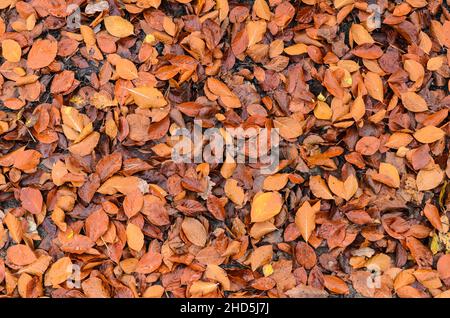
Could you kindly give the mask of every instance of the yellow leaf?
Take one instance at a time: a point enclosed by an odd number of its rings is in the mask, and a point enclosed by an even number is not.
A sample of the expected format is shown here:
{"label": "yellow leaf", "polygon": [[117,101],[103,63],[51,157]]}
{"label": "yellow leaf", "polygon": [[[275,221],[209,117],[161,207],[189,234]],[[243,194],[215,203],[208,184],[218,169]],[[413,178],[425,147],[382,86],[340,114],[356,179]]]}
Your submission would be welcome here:
{"label": "yellow leaf", "polygon": [[272,266],[271,264],[267,264],[263,266],[263,273],[265,277],[267,277],[273,274],[274,271]]}

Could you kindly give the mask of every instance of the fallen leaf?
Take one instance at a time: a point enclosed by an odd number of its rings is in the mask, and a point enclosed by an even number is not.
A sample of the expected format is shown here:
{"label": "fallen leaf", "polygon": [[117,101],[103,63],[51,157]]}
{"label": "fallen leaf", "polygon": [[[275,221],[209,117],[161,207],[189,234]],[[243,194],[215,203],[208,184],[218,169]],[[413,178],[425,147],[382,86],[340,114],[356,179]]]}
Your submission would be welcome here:
{"label": "fallen leaf", "polygon": [[126,230],[126,234],[128,246],[133,250],[136,251],[140,251],[144,245],[144,235],[139,227],[138,227],[132,223],[128,223]]}
{"label": "fallen leaf", "polygon": [[189,241],[195,245],[202,247],[205,246],[207,239],[207,233],[205,227],[197,219],[188,217],[183,220],[181,227],[184,234]]}
{"label": "fallen leaf", "polygon": [[119,16],[108,16],[104,18],[105,27],[108,32],[112,35],[117,37],[122,38],[132,35],[134,32],[134,28],[132,24],[127,20]]}
{"label": "fallen leaf", "polygon": [[6,257],[8,261],[13,263],[14,264],[19,266],[23,266],[28,265],[32,263],[37,259],[33,251],[26,245],[20,244],[19,244],[9,247],[6,253]]}
{"label": "fallen leaf", "polygon": [[266,192],[264,193],[260,193],[255,196],[252,202],[251,207],[251,222],[262,222],[270,219],[280,213],[283,203],[281,195],[277,192]]}
{"label": "fallen leaf", "polygon": [[307,243],[316,226],[315,219],[316,221],[316,210],[310,205],[308,201],[305,201],[299,209],[297,210],[295,218],[295,223],[300,231],[301,235]]}
{"label": "fallen leaf", "polygon": [[23,209],[24,208],[28,211],[33,214],[40,214],[42,210],[43,204],[43,198],[41,192],[37,189],[29,187],[26,187],[21,189],[20,194],[20,198],[22,205]]}
{"label": "fallen leaf", "polygon": [[62,257],[52,264],[48,271],[45,273],[44,284],[46,286],[56,286],[66,281],[71,277],[73,269],[73,264],[69,257]]}
{"label": "fallen leaf", "polygon": [[426,126],[416,131],[413,135],[416,140],[422,143],[432,143],[445,137],[445,132],[441,129],[437,127],[431,126]]}

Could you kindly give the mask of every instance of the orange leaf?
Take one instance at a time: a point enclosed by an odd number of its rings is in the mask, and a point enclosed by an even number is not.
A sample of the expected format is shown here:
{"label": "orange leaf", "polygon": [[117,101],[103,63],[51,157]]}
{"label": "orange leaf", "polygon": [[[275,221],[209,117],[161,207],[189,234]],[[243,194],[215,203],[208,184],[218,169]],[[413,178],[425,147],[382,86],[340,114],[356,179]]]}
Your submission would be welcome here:
{"label": "orange leaf", "polygon": [[45,275],[44,284],[46,286],[55,286],[67,281],[72,274],[73,265],[69,257],[64,257],[59,259],[54,263],[52,265]]}
{"label": "orange leaf", "polygon": [[422,143],[432,143],[443,138],[445,136],[445,132],[441,129],[437,127],[431,126],[425,126],[414,133],[414,138],[418,141]]}
{"label": "orange leaf", "polygon": [[305,201],[302,205],[297,211],[295,219],[295,223],[299,229],[302,236],[307,243],[309,239],[316,226],[315,222],[315,218],[316,210],[310,205],[308,201]]}
{"label": "orange leaf", "polygon": [[134,28],[132,24],[130,22],[123,18],[119,16],[108,16],[104,18],[105,27],[108,32],[112,35],[121,38],[126,37],[133,34],[134,32]]}
{"label": "orange leaf", "polygon": [[28,265],[32,263],[37,259],[35,254],[34,253],[31,249],[31,248],[26,245],[21,244],[17,244],[12,246],[8,248],[6,256],[8,261],[9,261],[15,264],[15,265],[22,266]]}
{"label": "orange leaf", "polygon": [[188,217],[186,217],[183,221],[181,225],[183,232],[188,240],[195,245],[202,247],[205,246],[207,239],[208,234],[207,233],[205,228],[201,222],[194,218]]}
{"label": "orange leaf", "polygon": [[278,214],[281,210],[283,203],[281,195],[277,192],[267,192],[263,193],[259,193],[254,196],[251,206],[251,222],[262,222],[270,219]]}
{"label": "orange leaf", "polygon": [[139,227],[138,227],[132,223],[128,223],[126,230],[126,234],[128,246],[133,250],[135,251],[139,251],[143,248],[144,244],[144,235]]}
{"label": "orange leaf", "polygon": [[27,66],[32,69],[39,69],[45,67],[49,65],[53,62],[56,56],[58,47],[57,46],[57,42],[53,40],[43,39],[37,39],[33,44],[28,54]]}
{"label": "orange leaf", "polygon": [[426,204],[423,212],[424,214],[430,222],[437,230],[442,231],[443,227],[442,228],[442,223],[438,209],[432,204],[428,202]]}

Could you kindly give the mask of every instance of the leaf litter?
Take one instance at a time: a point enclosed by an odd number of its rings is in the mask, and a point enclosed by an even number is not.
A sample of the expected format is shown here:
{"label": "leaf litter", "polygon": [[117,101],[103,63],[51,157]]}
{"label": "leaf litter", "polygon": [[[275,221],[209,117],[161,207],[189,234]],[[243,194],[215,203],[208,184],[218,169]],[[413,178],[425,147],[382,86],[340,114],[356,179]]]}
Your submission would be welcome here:
{"label": "leaf litter", "polygon": [[[79,25],[69,2],[19,1],[1,1],[0,36],[0,295],[10,297],[146,297],[391,297],[450,298],[449,159],[450,18],[449,1],[376,1],[380,22],[366,1],[346,0],[321,1],[253,0],[175,0],[128,1],[120,6],[114,1],[77,1],[82,15]],[[203,121],[203,128],[276,128],[280,138],[280,164],[272,175],[263,175],[257,166],[229,160],[220,164],[174,162],[171,158],[177,128],[193,129],[193,120]],[[367,284],[376,272],[379,284]],[[79,285],[72,285],[73,278],[81,280]]]}

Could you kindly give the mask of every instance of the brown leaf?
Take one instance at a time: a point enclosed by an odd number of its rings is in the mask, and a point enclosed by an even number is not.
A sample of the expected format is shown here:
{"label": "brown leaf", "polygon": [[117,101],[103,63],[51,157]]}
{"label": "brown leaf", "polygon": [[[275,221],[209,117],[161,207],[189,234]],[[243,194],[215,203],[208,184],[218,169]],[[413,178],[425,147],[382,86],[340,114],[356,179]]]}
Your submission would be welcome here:
{"label": "brown leaf", "polygon": [[422,143],[432,143],[440,139],[444,138],[445,134],[445,132],[441,129],[437,127],[431,126],[426,126],[416,131],[413,135],[416,140]]}
{"label": "brown leaf", "polygon": [[380,145],[380,141],[378,138],[371,136],[367,136],[362,138],[356,143],[355,149],[356,151],[363,155],[370,156],[375,154],[379,149]]}
{"label": "brown leaf", "polygon": [[325,288],[329,290],[330,292],[341,295],[345,295],[349,294],[349,289],[347,285],[343,280],[338,277],[330,275],[325,275],[323,276],[324,280],[324,284]]}
{"label": "brown leaf", "polygon": [[138,273],[143,274],[148,274],[152,273],[158,269],[161,265],[163,260],[163,256],[159,253],[157,253],[150,251],[142,256],[137,264],[135,271]]}
{"label": "brown leaf", "polygon": [[137,214],[142,208],[143,206],[144,201],[144,197],[141,191],[137,189],[133,191],[127,195],[126,196],[123,203],[124,211],[126,215],[130,218]]}
{"label": "brown leaf", "polygon": [[85,225],[86,231],[86,235],[94,242],[98,240],[101,236],[105,234],[108,229],[109,219],[107,215],[101,207],[88,216],[86,220]]}
{"label": "brown leaf", "polygon": [[278,134],[285,139],[291,139],[299,137],[302,133],[302,128],[301,123],[294,119],[295,118],[287,117],[277,117],[277,118],[273,120],[274,127],[278,130]]}
{"label": "brown leaf", "polygon": [[19,62],[21,58],[22,52],[22,50],[19,44],[15,41],[11,39],[4,39],[1,44],[2,44],[2,52],[3,56],[8,62],[15,63]]}
{"label": "brown leaf", "polygon": [[225,291],[230,290],[231,286],[230,280],[227,275],[226,271],[217,265],[213,264],[208,264],[206,268],[204,276],[208,279],[214,280],[220,283]]}
{"label": "brown leaf", "polygon": [[406,240],[406,244],[411,253],[412,256],[420,267],[427,267],[431,266],[433,261],[433,257],[431,251],[418,240],[416,238],[412,237],[407,237]]}
{"label": "brown leaf", "polygon": [[86,156],[91,154],[94,149],[97,145],[100,138],[100,134],[99,133],[94,131],[80,142],[72,145],[68,148],[71,153],[81,156]]}
{"label": "brown leaf", "polygon": [[33,214],[40,214],[42,210],[43,204],[43,198],[41,192],[37,189],[29,187],[25,187],[27,188],[22,188],[20,192],[20,198],[22,205],[22,207],[28,211]]}
{"label": "brown leaf", "polygon": [[82,282],[81,285],[83,291],[85,295],[89,298],[110,298],[110,294],[109,292],[105,287],[102,280],[100,278],[96,277],[90,277]]}
{"label": "brown leaf", "polygon": [[181,225],[184,234],[189,241],[195,245],[202,247],[205,246],[207,239],[207,235],[208,237],[205,227],[197,219],[189,217],[186,217],[183,221]]}
{"label": "brown leaf", "polygon": [[365,77],[364,79],[364,83],[370,96],[376,100],[383,102],[384,94],[383,83],[381,77],[377,74],[372,72],[368,72]]}
{"label": "brown leaf", "polygon": [[318,198],[329,200],[333,200],[333,196],[330,191],[324,180],[319,176],[315,176],[311,176],[309,180],[309,185],[312,193]]}

